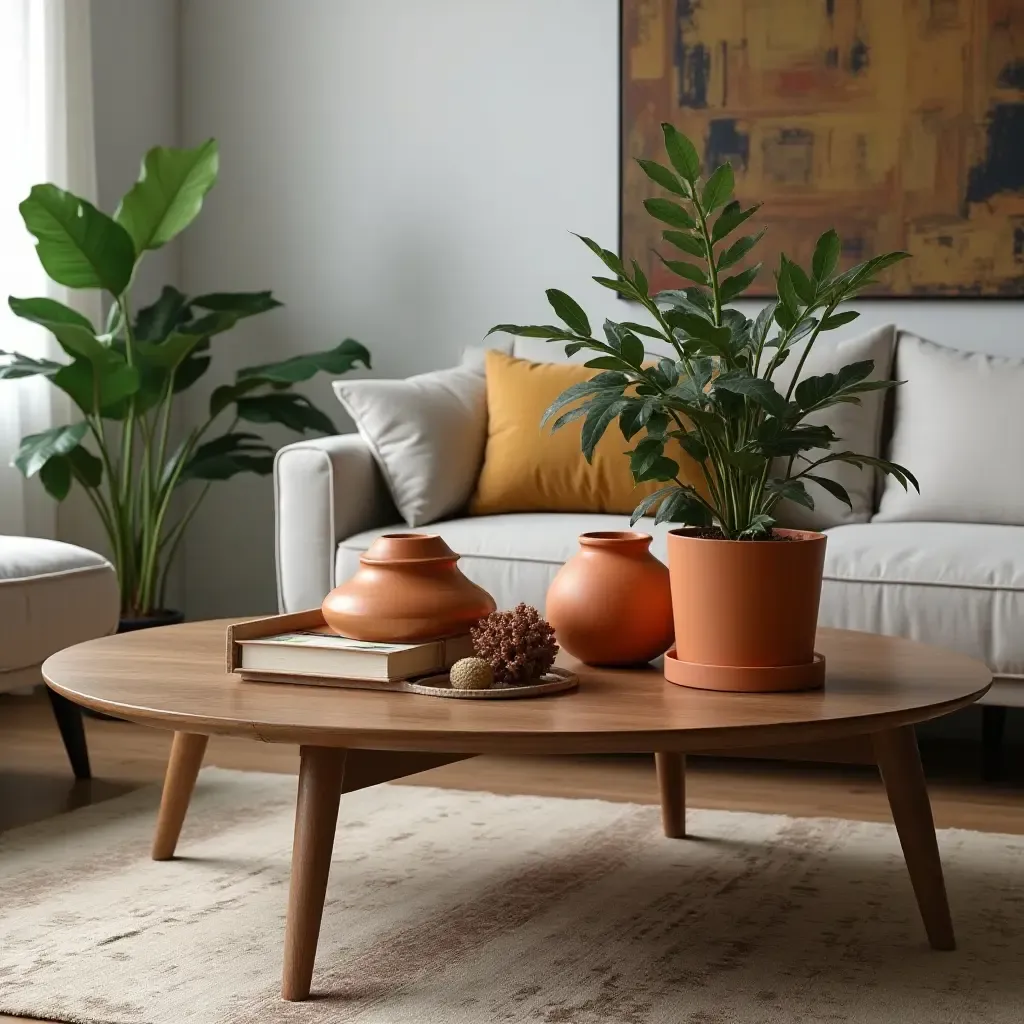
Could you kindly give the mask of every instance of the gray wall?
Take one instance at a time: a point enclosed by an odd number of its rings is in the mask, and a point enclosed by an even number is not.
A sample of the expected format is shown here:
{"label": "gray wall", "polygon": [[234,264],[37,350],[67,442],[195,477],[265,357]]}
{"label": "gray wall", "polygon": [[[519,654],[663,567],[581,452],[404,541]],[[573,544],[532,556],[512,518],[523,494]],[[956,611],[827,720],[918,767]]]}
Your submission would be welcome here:
{"label": "gray wall", "polygon": [[[181,273],[184,290],[272,288],[288,306],[217,341],[222,358],[209,386],[243,365],[333,343],[350,334],[370,346],[378,375],[404,375],[451,363],[494,322],[548,317],[542,290],[554,284],[573,292],[597,316],[623,313],[616,299],[589,282],[593,259],[567,232],[577,230],[613,245],[617,236],[618,0],[183,0],[181,7],[181,128],[187,145],[215,135],[222,146],[222,178],[199,222],[184,237]],[[191,617],[274,609],[271,482],[245,479],[216,488],[189,536],[186,553],[186,607]],[[997,350],[1021,351],[1022,316],[1011,303],[866,302],[855,330],[893,320],[936,340]],[[309,389],[347,430],[325,379]],[[201,416],[209,389],[199,388],[190,397],[189,416]],[[117,153],[143,149],[138,126],[130,140],[118,139]],[[135,13],[151,36],[156,18]],[[120,11],[149,6],[105,0]]]}

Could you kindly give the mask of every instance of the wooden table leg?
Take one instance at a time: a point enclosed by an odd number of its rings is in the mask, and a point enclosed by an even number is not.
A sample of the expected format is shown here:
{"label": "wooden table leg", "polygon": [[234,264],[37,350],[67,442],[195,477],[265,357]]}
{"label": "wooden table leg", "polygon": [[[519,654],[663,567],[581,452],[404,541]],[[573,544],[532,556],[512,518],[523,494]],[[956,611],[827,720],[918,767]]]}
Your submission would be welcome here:
{"label": "wooden table leg", "polygon": [[656,752],[655,760],[660,792],[663,829],[665,836],[671,838],[686,838],[685,767],[686,761],[684,753]]}
{"label": "wooden table leg", "polygon": [[152,846],[152,859],[160,861],[171,859],[174,855],[176,846],[207,745],[209,736],[180,732],[175,732],[165,777],[159,813]]}
{"label": "wooden table leg", "polygon": [[342,749],[302,746],[300,764],[290,887],[285,938],[282,983],[282,998],[293,1001],[306,999],[309,995],[331,861],[344,774],[346,752]]}
{"label": "wooden table leg", "polygon": [[955,940],[929,799],[914,730],[911,725],[874,734],[874,746],[877,760],[919,908],[930,944],[936,950],[955,950]]}

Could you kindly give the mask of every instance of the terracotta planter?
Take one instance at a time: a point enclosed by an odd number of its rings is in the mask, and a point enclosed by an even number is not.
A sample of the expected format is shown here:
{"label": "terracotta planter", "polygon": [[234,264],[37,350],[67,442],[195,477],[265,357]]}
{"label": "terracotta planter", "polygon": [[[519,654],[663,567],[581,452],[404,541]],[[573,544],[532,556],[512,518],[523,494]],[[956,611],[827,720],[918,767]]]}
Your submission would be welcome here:
{"label": "terracotta planter", "polygon": [[666,656],[665,671],[669,681],[698,688],[739,691],[775,691],[809,689],[824,684],[824,660],[813,652],[826,544],[823,534],[794,530],[776,530],[786,541],[731,541],[700,538],[694,530],[680,529],[669,532],[668,546],[676,645]]}
{"label": "terracotta planter", "polygon": [[653,538],[638,531],[584,533],[579,537],[580,551],[559,570],[547,593],[546,617],[555,630],[558,642],[567,651],[588,665],[615,666],[642,664],[664,653],[671,644],[673,635],[671,599],[668,569],[648,551]]}
{"label": "terracotta planter", "polygon": [[484,590],[466,578],[457,567],[458,557],[438,535],[405,533],[380,535],[360,559],[361,567],[350,579],[333,590],[322,603],[325,621],[340,635],[360,640],[401,643],[423,641],[464,634],[481,618],[495,610],[495,602]]}

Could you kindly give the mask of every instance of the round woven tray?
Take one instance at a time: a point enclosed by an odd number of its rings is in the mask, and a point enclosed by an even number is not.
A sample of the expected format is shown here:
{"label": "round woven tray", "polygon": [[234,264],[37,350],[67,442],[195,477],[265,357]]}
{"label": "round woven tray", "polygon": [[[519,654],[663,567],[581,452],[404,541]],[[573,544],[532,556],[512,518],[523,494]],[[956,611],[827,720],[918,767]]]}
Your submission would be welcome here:
{"label": "round woven tray", "polygon": [[542,696],[574,689],[579,685],[579,676],[564,669],[553,667],[539,681],[524,685],[496,685],[486,689],[457,689],[452,687],[447,673],[428,677],[406,684],[408,691],[439,697],[459,699],[512,699]]}

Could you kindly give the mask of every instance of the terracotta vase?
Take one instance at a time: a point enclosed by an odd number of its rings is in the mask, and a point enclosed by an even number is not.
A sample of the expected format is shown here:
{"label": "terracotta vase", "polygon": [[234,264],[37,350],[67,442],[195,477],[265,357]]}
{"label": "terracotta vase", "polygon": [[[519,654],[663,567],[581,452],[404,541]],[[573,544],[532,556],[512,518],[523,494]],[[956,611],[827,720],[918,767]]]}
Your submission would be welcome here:
{"label": "terracotta vase", "polygon": [[558,642],[565,650],[585,663],[594,666],[625,666],[645,663],[665,652],[672,642],[673,632],[671,599],[668,569],[649,552],[652,537],[633,531],[583,533],[579,538],[580,550],[559,571],[547,592],[546,617],[555,630]]}
{"label": "terracotta vase", "polygon": [[495,610],[496,606],[489,594],[466,578],[457,567],[458,555],[437,535],[405,533],[380,535],[360,558],[361,566],[351,578],[330,592],[321,606],[325,620],[338,634],[358,640],[402,643],[423,641],[464,634],[480,619]]}
{"label": "terracotta vase", "polygon": [[787,539],[774,541],[738,541],[705,539],[692,530],[679,528],[668,533],[668,551],[675,630],[675,648],[665,656],[665,674],[671,682],[704,689],[766,692],[815,688],[824,683],[824,660],[814,650],[826,541],[825,535],[807,531],[776,529],[775,534]]}

